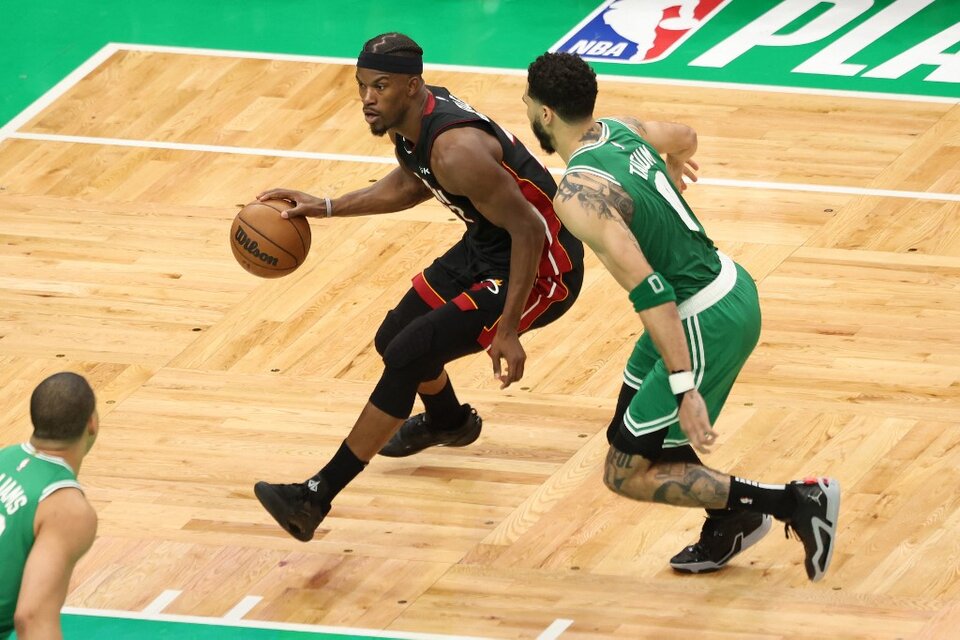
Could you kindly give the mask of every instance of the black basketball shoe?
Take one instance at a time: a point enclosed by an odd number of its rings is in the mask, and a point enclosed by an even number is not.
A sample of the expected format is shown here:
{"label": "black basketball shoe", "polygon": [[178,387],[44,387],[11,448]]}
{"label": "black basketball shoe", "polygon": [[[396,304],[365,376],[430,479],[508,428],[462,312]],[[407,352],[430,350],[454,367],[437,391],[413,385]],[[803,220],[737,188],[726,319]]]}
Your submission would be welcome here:
{"label": "black basketball shoe", "polygon": [[461,425],[454,429],[439,429],[433,426],[428,415],[421,413],[407,419],[386,445],[380,450],[379,454],[388,457],[404,457],[412,455],[432,446],[461,447],[471,444],[479,437],[483,422],[476,410],[465,404],[466,416]]}
{"label": "black basketball shoe", "polygon": [[318,481],[311,479],[305,483],[283,484],[273,484],[262,481],[255,483],[254,492],[258,500],[283,529],[300,541],[306,542],[312,539],[317,528],[332,507],[327,497],[327,488],[322,479]]}
{"label": "black basketball shoe", "polygon": [[744,511],[736,511],[729,515],[709,517],[705,519],[698,542],[687,547],[670,560],[671,567],[677,571],[687,573],[703,573],[715,571],[726,565],[731,559],[763,538],[772,527],[772,517],[766,514]]}
{"label": "black basketball shoe", "polygon": [[815,582],[820,580],[829,568],[835,546],[840,499],[840,485],[835,479],[823,477],[790,482],[787,486],[796,498],[797,506],[785,526],[785,531],[788,537],[791,529],[803,543],[805,552],[805,567],[809,579]]}

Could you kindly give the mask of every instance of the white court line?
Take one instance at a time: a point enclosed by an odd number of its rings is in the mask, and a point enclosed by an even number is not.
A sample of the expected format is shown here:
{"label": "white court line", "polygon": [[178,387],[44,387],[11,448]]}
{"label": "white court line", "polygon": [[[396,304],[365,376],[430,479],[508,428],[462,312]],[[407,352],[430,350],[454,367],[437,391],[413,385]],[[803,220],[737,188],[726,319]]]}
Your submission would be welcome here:
{"label": "white court line", "polygon": [[[869,99],[960,104],[960,98],[837,90],[710,81],[682,80],[665,78],[612,74],[597,74],[598,80],[636,84],[654,84],[676,86],[752,91]],[[318,63],[354,66],[357,59],[352,58],[241,51],[124,43],[111,43],[117,48],[123,50],[175,54]],[[424,63],[424,69],[440,71],[519,76],[526,77],[526,68],[519,69],[432,63]]]}
{"label": "white court line", "polygon": [[[122,43],[109,43],[102,48],[0,129],[0,143],[12,132],[17,130],[119,50],[224,57],[346,65],[355,66],[356,59],[352,58],[274,53]],[[599,74],[598,78],[605,81],[638,84],[650,84],[794,94],[952,104],[960,104],[959,98],[819,89],[706,81],[681,80],[651,77]],[[526,69],[520,69],[425,63],[425,69],[442,71],[517,76],[526,76]]]}
{"label": "white court line", "polygon": [[70,615],[127,619],[160,622],[178,622],[191,624],[287,631],[296,631],[312,633],[337,634],[349,636],[360,636],[406,640],[491,640],[487,638],[475,636],[449,635],[343,627],[245,620],[227,620],[219,618],[169,614],[100,609],[91,609],[72,607],[63,607],[62,612]]}
{"label": "white court line", "polygon": [[[12,138],[176,150],[237,154],[381,164],[394,164],[395,158],[331,153],[165,142],[146,141],[17,132],[18,128],[27,122],[119,50],[123,50],[275,60],[301,61],[332,64],[356,64],[353,58],[344,58],[283,54],[115,43],[109,43],[0,129],[0,143],[6,137]],[[699,179],[700,184],[713,186],[815,192],[946,201],[960,201],[960,194],[887,190],[840,186],[703,178]],[[728,88],[758,90],[789,90],[795,92],[790,88],[679,81],[668,81],[627,76],[600,76],[610,80],[628,82],[656,82],[694,86],[721,86]],[[526,70],[428,64],[425,68],[492,74],[523,75]],[[883,94],[861,94],[857,92],[817,91],[798,91],[820,95],[848,95],[856,97],[882,97]],[[889,94],[888,99],[912,99],[916,97]],[[956,103],[960,101],[953,99],[932,101]],[[551,169],[555,175],[563,172],[559,169]]]}
{"label": "white court line", "polygon": [[106,45],[98,51],[27,107],[0,129],[0,142],[18,129],[52,103],[99,66],[117,51],[117,46],[111,43]]}
{"label": "white court line", "polygon": [[[9,134],[10,138],[16,139],[143,148],[213,153],[221,153],[302,159],[350,162],[387,165],[396,165],[396,159],[392,156],[372,156],[274,149],[267,149],[171,142],[139,140],[18,132]],[[697,184],[725,187],[827,193],[881,197],[892,197],[939,201],[960,202],[960,194],[890,190],[843,186],[725,179],[701,177]],[[562,169],[552,168],[551,173],[558,175],[563,173]]]}
{"label": "white court line", "polygon": [[797,183],[782,183],[761,181],[712,178],[700,178],[696,183],[714,186],[813,192],[900,198],[960,202],[960,194],[877,189],[856,187]]}
{"label": "white court line", "polygon": [[536,640],[556,640],[573,622],[573,620],[567,619],[556,619],[553,623],[538,636]]}
{"label": "white court line", "polygon": [[242,600],[223,616],[223,620],[230,620],[235,621],[241,619],[255,607],[263,598],[260,596],[245,596]]}
{"label": "white court line", "polygon": [[157,141],[108,138],[17,132],[9,134],[11,138],[31,140],[130,147],[202,152],[320,160],[339,161],[378,164],[396,164],[396,157],[384,157],[288,150],[241,147]]}
{"label": "white court line", "polygon": [[143,614],[159,614],[183,592],[180,590],[164,590],[162,593],[143,609]]}

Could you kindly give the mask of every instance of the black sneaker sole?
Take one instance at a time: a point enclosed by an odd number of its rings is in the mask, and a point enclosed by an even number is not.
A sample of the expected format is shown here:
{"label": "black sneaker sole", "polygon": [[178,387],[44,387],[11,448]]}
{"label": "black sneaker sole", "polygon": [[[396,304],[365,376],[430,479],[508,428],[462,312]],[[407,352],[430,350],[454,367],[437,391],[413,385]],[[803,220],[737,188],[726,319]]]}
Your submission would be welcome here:
{"label": "black sneaker sole", "polygon": [[761,540],[771,529],[773,520],[771,516],[765,514],[762,522],[759,527],[743,538],[738,549],[735,547],[731,553],[720,561],[706,561],[691,563],[678,563],[670,562],[670,566],[677,572],[693,574],[710,573],[718,570],[724,567],[732,559]]}
{"label": "black sneaker sole", "polygon": [[308,532],[300,529],[289,522],[292,511],[285,500],[273,487],[270,483],[260,481],[255,484],[254,489],[255,496],[265,509],[283,529],[296,539],[303,542],[309,542],[313,538],[315,529]]}

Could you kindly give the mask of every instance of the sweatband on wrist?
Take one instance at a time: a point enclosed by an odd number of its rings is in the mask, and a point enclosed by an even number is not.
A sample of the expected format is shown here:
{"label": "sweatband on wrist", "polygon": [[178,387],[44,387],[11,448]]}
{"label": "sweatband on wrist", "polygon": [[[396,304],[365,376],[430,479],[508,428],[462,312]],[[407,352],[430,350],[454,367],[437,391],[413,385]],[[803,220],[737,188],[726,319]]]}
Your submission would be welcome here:
{"label": "sweatband on wrist", "polygon": [[328,197],[324,196],[325,208],[326,214],[325,212],[326,217],[332,217],[332,200]]}
{"label": "sweatband on wrist", "polygon": [[418,75],[422,74],[423,68],[422,56],[416,56],[412,57],[368,52],[360,52],[356,67],[391,73],[397,73],[411,75]]}
{"label": "sweatband on wrist", "polygon": [[672,393],[676,394],[680,394],[693,389],[696,387],[693,371],[681,371],[672,373],[668,377],[668,379]]}
{"label": "sweatband on wrist", "polygon": [[672,393],[674,394],[678,407],[681,405],[683,397],[685,393],[696,388],[695,378],[692,371],[677,371],[672,373],[668,376],[668,380]]}
{"label": "sweatband on wrist", "polygon": [[675,292],[671,285],[655,271],[638,284],[629,294],[629,299],[633,304],[635,311],[639,312],[662,304],[676,300]]}

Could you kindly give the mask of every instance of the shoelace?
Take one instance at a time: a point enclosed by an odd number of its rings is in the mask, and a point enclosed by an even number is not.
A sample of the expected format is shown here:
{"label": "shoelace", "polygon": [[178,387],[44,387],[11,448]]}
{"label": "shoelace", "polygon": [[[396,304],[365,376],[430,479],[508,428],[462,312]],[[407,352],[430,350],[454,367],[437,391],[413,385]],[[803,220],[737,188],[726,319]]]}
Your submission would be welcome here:
{"label": "shoelace", "polygon": [[417,416],[419,418],[418,423],[419,426],[425,427],[429,428],[432,423],[430,419],[428,414],[425,412]]}

